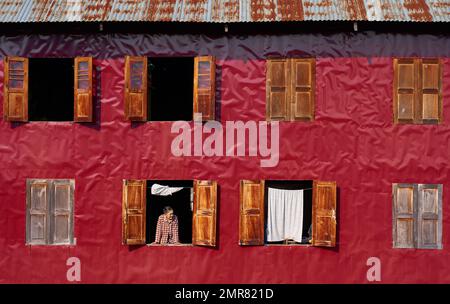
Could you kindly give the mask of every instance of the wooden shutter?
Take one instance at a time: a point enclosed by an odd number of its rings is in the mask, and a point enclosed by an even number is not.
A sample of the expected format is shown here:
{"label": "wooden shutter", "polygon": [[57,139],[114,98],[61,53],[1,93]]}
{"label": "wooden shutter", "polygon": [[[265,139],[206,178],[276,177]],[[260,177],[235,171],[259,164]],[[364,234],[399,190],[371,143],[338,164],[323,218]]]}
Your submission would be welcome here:
{"label": "wooden shutter", "polygon": [[127,120],[136,121],[146,121],[147,119],[147,57],[140,57],[126,56],[125,69],[125,115]]}
{"label": "wooden shutter", "polygon": [[73,212],[74,190],[74,180],[54,180],[52,183],[52,197],[51,201],[52,209],[51,223],[50,227],[52,242],[54,244],[73,244]]}
{"label": "wooden shutter", "polygon": [[123,200],[122,209],[123,231],[123,244],[132,245],[145,244],[146,238],[146,180],[124,180],[123,185]]}
{"label": "wooden shutter", "polygon": [[290,72],[289,63],[288,59],[268,59],[266,67],[267,68],[266,79],[266,118],[268,121],[273,120],[289,120],[290,114],[288,85]]}
{"label": "wooden shutter", "polygon": [[417,229],[416,225],[417,203],[417,185],[413,184],[393,184],[393,248],[414,248],[416,243],[416,233]]}
{"label": "wooden shutter", "polygon": [[418,71],[417,62],[413,59],[394,59],[394,122],[399,123],[414,123],[417,111],[417,97],[417,79]]}
{"label": "wooden shutter", "polygon": [[201,113],[203,121],[211,120],[215,120],[215,58],[212,56],[201,56],[195,57],[194,64],[194,113]]}
{"label": "wooden shutter", "polygon": [[4,70],[5,79],[4,84],[4,116],[6,121],[28,121],[28,58],[16,57],[6,57],[5,61]]}
{"label": "wooden shutter", "polygon": [[46,244],[49,242],[48,234],[49,228],[48,213],[50,202],[50,182],[42,179],[31,179],[27,181],[27,223],[26,236],[27,244],[33,245]]}
{"label": "wooden shutter", "polygon": [[418,241],[417,248],[436,249],[442,249],[442,185],[420,184],[418,186],[418,213],[417,217],[418,237]]}
{"label": "wooden shutter", "polygon": [[291,96],[291,120],[302,121],[310,121],[314,119],[315,84],[315,59],[311,58],[306,59],[291,59],[291,88],[290,92]]}
{"label": "wooden shutter", "polygon": [[93,117],[92,84],[92,78],[93,73],[92,68],[92,57],[76,57],[74,61],[74,121],[79,122],[92,122]]}
{"label": "wooden shutter", "polygon": [[216,223],[217,201],[217,183],[214,181],[200,181],[196,180],[194,183],[194,197],[193,220],[193,245],[212,246],[213,248],[216,244]]}
{"label": "wooden shutter", "polygon": [[336,182],[313,181],[313,209],[312,230],[313,234],[312,243],[315,246],[335,247],[336,241]]}
{"label": "wooden shutter", "polygon": [[420,76],[418,92],[419,118],[424,123],[439,123],[442,119],[442,107],[441,84],[441,68],[439,59],[423,59],[419,60]]}
{"label": "wooden shutter", "polygon": [[240,245],[264,245],[264,181],[244,180],[240,184],[240,227],[239,231],[240,241]]}

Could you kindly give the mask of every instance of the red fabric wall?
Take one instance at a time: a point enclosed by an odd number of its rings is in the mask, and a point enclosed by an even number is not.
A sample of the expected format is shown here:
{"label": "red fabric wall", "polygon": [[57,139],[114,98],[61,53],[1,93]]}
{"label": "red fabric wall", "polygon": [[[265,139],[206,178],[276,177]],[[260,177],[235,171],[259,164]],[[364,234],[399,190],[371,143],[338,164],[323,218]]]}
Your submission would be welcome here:
{"label": "red fabric wall", "polygon": [[[95,55],[97,123],[44,122],[12,123],[0,120],[0,283],[66,283],[66,259],[73,256],[81,259],[81,283],[366,283],[367,259],[373,256],[381,258],[382,283],[450,283],[450,211],[449,196],[450,78],[449,39],[445,37],[363,34],[353,36],[342,34],[331,37],[316,35],[235,37],[159,36],[134,35],[81,37],[75,36],[21,36],[0,38],[0,50],[3,55],[41,56],[45,57]],[[261,168],[257,157],[173,157],[170,151],[171,138],[170,122],[131,123],[125,121],[123,112],[124,58],[125,53],[149,55],[190,55],[211,53],[217,56],[217,102],[221,120],[265,120],[265,57],[272,54],[317,56],[316,119],[310,123],[280,123],[280,161],[276,168]],[[332,249],[276,246],[238,247],[239,197],[240,179],[307,179],[336,180],[338,187],[338,246]],[[122,178],[153,179],[212,179],[218,181],[220,197],[218,219],[218,248],[184,247],[130,247],[121,245],[121,216]],[[444,122],[440,125],[393,125],[392,120],[392,56],[444,56],[443,98]],[[443,250],[392,249],[392,213],[391,186],[395,182],[443,183]],[[75,228],[76,246],[25,246],[25,183],[27,178],[75,178]],[[0,64],[0,99],[3,103],[3,60]]]}

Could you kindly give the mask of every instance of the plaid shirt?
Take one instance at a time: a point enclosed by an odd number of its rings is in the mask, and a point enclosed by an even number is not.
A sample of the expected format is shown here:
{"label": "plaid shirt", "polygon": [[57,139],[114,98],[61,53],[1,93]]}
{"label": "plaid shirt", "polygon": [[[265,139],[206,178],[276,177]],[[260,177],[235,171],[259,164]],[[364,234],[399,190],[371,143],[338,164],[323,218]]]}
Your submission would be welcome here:
{"label": "plaid shirt", "polygon": [[156,243],[165,244],[170,244],[179,243],[178,224],[178,218],[174,214],[172,220],[168,220],[164,214],[159,216],[157,224],[156,234],[155,241]]}

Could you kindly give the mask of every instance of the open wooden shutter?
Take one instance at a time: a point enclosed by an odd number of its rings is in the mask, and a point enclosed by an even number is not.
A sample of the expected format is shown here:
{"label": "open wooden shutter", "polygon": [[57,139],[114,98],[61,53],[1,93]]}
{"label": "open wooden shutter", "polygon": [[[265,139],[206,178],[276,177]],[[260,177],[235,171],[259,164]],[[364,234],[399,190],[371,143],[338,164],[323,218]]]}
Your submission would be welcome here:
{"label": "open wooden shutter", "polygon": [[126,56],[125,69],[125,115],[127,120],[136,121],[147,121],[147,57],[140,57]]}
{"label": "open wooden shutter", "polygon": [[4,116],[6,121],[28,121],[28,58],[16,57],[6,57],[4,67],[4,75],[5,79],[4,84]]}
{"label": "open wooden shutter", "polygon": [[394,59],[394,122],[399,123],[414,123],[417,111],[417,104],[416,100],[417,92],[417,62],[413,59]]}
{"label": "open wooden shutter", "polygon": [[418,186],[418,213],[417,217],[418,237],[418,241],[417,248],[436,249],[442,249],[442,185],[420,184]]}
{"label": "open wooden shutter", "polygon": [[419,100],[418,104],[419,106],[419,117],[423,123],[439,123],[442,119],[442,107],[441,84],[441,68],[439,59],[422,59],[420,62],[420,76],[418,96]]}
{"label": "open wooden shutter", "polygon": [[132,245],[145,244],[146,238],[146,180],[123,180],[123,199],[122,210],[123,232],[123,244]]}
{"label": "open wooden shutter", "polygon": [[289,120],[290,114],[290,108],[288,88],[290,72],[288,59],[268,59],[266,67],[267,68],[266,79],[266,118],[268,121],[273,120]]}
{"label": "open wooden shutter", "polygon": [[193,245],[209,246],[214,247],[216,244],[216,223],[217,201],[217,181],[202,181],[196,180],[194,183],[194,197],[193,220]]}
{"label": "open wooden shutter", "polygon": [[414,248],[416,243],[417,228],[416,226],[417,204],[417,185],[413,184],[393,184],[393,248]]}
{"label": "open wooden shutter", "polygon": [[336,182],[313,181],[313,209],[312,230],[313,234],[312,243],[314,246],[335,247],[336,241]]}
{"label": "open wooden shutter", "polygon": [[92,78],[93,73],[92,68],[92,57],[76,57],[74,61],[74,121],[79,122],[92,122],[93,116],[92,86]]}
{"label": "open wooden shutter", "polygon": [[74,180],[55,180],[51,183],[53,184],[52,199],[53,211],[50,228],[53,244],[73,244],[73,209],[74,187]]}
{"label": "open wooden shutter", "polygon": [[194,103],[193,107],[194,113],[201,113],[203,121],[211,120],[215,120],[215,58],[212,56],[201,56],[195,57],[194,64]]}
{"label": "open wooden shutter", "polygon": [[27,225],[26,236],[27,244],[32,245],[47,244],[49,241],[48,234],[49,236],[49,230],[48,211],[50,207],[50,181],[39,179],[27,180]]}
{"label": "open wooden shutter", "polygon": [[240,245],[264,245],[264,181],[246,180],[242,180],[240,184],[240,227],[239,231],[240,241]]}
{"label": "open wooden shutter", "polygon": [[296,59],[291,59],[291,98],[292,102],[291,107],[291,120],[302,121],[310,121],[314,119],[315,82],[315,58],[301,59],[294,58]]}

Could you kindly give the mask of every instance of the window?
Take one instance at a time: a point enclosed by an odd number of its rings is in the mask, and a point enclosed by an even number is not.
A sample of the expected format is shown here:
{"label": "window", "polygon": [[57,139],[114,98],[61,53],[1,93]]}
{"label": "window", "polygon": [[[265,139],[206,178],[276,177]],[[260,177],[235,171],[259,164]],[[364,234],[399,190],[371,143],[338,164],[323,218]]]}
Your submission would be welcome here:
{"label": "window", "polygon": [[193,120],[193,113],[202,113],[202,120],[214,120],[215,116],[215,65],[213,56],[188,57],[152,58],[127,56],[125,66],[125,118],[132,121],[162,121]]}
{"label": "window", "polygon": [[400,248],[442,249],[442,185],[432,184],[393,184],[393,248]]}
{"label": "window", "polygon": [[308,181],[274,181],[242,180],[240,188],[240,245],[288,244],[310,244],[317,246],[334,247],[336,242],[336,182]]}
{"label": "window", "polygon": [[289,59],[284,58],[280,59],[267,59],[266,92],[266,120],[300,121],[310,121],[314,120],[315,94],[315,59],[311,58],[305,59],[295,58]]}
{"label": "window", "polygon": [[87,122],[92,121],[92,59],[88,57],[78,57],[74,59],[60,58],[37,58],[7,57],[5,64],[5,91],[4,116],[7,121],[68,121]]}
{"label": "window", "polygon": [[436,124],[442,121],[442,94],[441,90],[442,74],[441,64],[439,59],[414,59],[403,58],[394,60],[394,122],[401,124],[421,124],[432,123]]}
{"label": "window", "polygon": [[28,245],[51,245],[74,244],[73,227],[74,180],[54,179],[55,180],[43,179],[27,179],[27,197],[26,204],[27,208],[26,233],[26,241]]}
{"label": "window", "polygon": [[[189,244],[215,247],[216,241],[217,183],[212,181],[174,181],[154,180],[150,181],[144,180],[123,180],[123,203],[122,207],[123,229],[123,244],[130,245],[157,244],[166,245]],[[164,219],[164,210],[166,206],[171,207],[174,215],[168,222],[160,223]]]}

